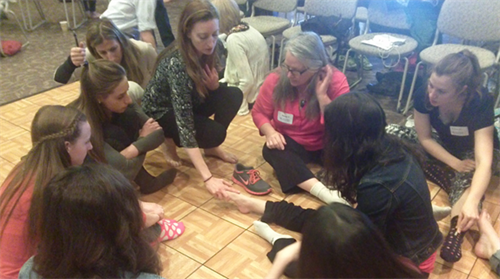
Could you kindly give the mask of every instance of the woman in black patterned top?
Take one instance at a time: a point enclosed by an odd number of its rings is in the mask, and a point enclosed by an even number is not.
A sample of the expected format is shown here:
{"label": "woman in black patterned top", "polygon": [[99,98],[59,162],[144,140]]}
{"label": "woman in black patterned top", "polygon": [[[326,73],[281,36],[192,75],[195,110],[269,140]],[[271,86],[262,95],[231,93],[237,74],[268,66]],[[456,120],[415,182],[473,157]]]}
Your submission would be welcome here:
{"label": "woman in black patterned top", "polygon": [[[190,2],[185,8],[180,19],[177,41],[161,53],[157,62],[156,72],[146,89],[142,102],[142,106],[145,113],[154,118],[162,127],[167,141],[169,158],[171,162],[178,163],[179,159],[172,141],[178,146],[183,147],[202,177],[206,187],[211,194],[218,198],[226,197],[226,191],[237,192],[227,181],[214,177],[208,168],[201,153],[200,148],[204,149],[205,155],[217,157],[229,163],[237,163],[237,157],[221,150],[220,146],[225,140],[227,128],[239,109],[242,99],[242,93],[240,89],[219,84],[216,67],[217,59],[215,49],[219,31],[219,16],[217,11],[211,3],[205,0],[196,0]],[[208,117],[214,115],[213,120]]]}

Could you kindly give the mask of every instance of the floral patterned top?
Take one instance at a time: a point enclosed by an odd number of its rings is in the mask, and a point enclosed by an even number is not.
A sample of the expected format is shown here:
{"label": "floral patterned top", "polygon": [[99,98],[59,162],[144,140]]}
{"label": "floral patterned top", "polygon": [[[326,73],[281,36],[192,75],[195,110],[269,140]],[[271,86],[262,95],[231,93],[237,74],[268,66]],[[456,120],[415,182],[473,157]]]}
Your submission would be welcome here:
{"label": "floral patterned top", "polygon": [[142,107],[145,113],[156,120],[158,120],[168,112],[173,111],[178,129],[181,146],[188,148],[196,148],[198,145],[195,137],[194,116],[193,110],[203,103],[204,100],[195,89],[194,83],[188,75],[184,61],[179,51],[176,50],[160,62],[152,78],[145,91],[142,101]]}

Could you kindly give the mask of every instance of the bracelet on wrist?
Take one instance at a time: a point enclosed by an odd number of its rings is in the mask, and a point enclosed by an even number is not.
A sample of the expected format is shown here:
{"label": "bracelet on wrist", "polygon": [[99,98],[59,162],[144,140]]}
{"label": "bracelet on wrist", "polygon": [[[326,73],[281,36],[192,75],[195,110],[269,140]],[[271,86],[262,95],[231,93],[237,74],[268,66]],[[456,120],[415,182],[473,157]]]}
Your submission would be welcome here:
{"label": "bracelet on wrist", "polygon": [[204,184],[205,183],[214,177],[213,176],[212,174],[210,177],[204,180]]}

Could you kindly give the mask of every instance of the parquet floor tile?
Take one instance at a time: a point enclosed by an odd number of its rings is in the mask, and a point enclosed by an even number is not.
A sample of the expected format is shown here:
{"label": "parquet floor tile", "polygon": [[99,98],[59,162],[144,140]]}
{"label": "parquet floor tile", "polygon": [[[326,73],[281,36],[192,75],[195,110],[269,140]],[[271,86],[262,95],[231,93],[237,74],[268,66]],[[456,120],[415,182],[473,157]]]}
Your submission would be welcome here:
{"label": "parquet floor tile", "polygon": [[227,278],[218,273],[204,266],[201,266],[201,267],[188,277],[188,279],[224,279]]}
{"label": "parquet floor tile", "polygon": [[[272,246],[256,234],[252,222],[261,218],[256,214],[243,214],[238,211],[235,205],[229,202],[216,200],[208,193],[200,176],[189,160],[183,149],[177,148],[178,153],[184,164],[178,168],[178,174],[173,184],[153,194],[140,196],[140,200],[157,203],[163,206],[167,218],[183,221],[186,227],[185,233],[177,239],[160,244],[158,251],[164,267],[163,276],[167,278],[179,279],[216,278],[263,278],[271,266],[266,256]],[[79,95],[79,82],[67,85],[0,107],[0,181],[3,181],[14,166],[31,148],[30,130],[31,120],[38,109],[43,105],[56,104],[66,105]],[[257,168],[262,178],[272,186],[272,192],[268,195],[256,198],[275,201],[285,200],[307,208],[317,208],[324,204],[306,192],[286,196],[282,191],[272,168],[262,157],[262,148],[266,139],[260,135],[250,116],[237,116],[229,126],[226,140],[222,146],[225,151],[237,155],[240,163]],[[474,226],[466,236],[463,246],[463,258],[455,264],[445,263],[438,255],[435,269],[429,278],[464,278],[479,279],[500,278],[490,270],[488,261],[476,258],[473,248],[478,238],[477,226]],[[493,177],[486,194],[483,206],[490,214],[496,231],[500,233],[500,178]],[[172,167],[165,160],[161,150],[157,149],[147,154],[145,168],[154,176]],[[214,175],[230,182],[234,166],[211,157],[206,157],[206,161]],[[429,182],[428,184],[433,204],[444,206],[449,204],[447,194],[437,186]],[[300,233],[290,231],[272,223],[270,226],[279,233],[290,235],[297,239],[301,239]],[[450,216],[438,222],[441,233],[447,234],[449,228]],[[241,187],[233,183],[234,188],[240,191],[242,195],[250,195]],[[315,174],[321,168],[316,165],[309,165]]]}
{"label": "parquet floor tile", "polygon": [[270,250],[271,246],[268,242],[256,235],[248,232],[244,232],[205,264],[208,267],[229,278],[263,278],[267,273],[271,266],[270,261],[264,255]]}
{"label": "parquet floor tile", "polygon": [[186,255],[200,263],[204,263],[232,241],[245,230],[228,222],[219,217],[212,214],[202,209],[198,208],[185,217],[181,219],[186,227],[184,234],[179,238],[166,242],[167,245]]}
{"label": "parquet floor tile", "polygon": [[166,278],[186,278],[202,265],[185,255],[165,245],[166,244],[161,244],[158,250],[163,267],[163,271],[161,275]]}

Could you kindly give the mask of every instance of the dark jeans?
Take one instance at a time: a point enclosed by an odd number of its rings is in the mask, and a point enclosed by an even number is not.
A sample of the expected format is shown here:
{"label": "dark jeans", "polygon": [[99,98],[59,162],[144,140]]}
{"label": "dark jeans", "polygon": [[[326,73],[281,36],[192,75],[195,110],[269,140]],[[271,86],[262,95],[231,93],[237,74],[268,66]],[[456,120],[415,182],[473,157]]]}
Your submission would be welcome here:
{"label": "dark jeans", "polygon": [[313,173],[308,168],[306,164],[313,162],[322,165],[322,150],[314,151],[307,151],[303,146],[299,144],[291,138],[285,135],[284,135],[286,143],[284,150],[270,149],[264,144],[262,153],[264,158],[274,169],[283,192],[287,193],[300,191],[297,185],[307,180],[315,177]]}
{"label": "dark jeans", "polygon": [[165,8],[163,0],[157,0],[157,2],[155,12],[155,19],[158,30],[164,47],[166,47],[175,40],[169,20],[168,14],[166,8]]}
{"label": "dark jeans", "polygon": [[[223,143],[226,137],[226,132],[229,125],[239,109],[243,96],[240,89],[236,87],[227,87],[221,85],[217,90],[210,92],[204,103],[195,109],[193,111],[194,124],[196,133],[196,138],[199,148],[212,148],[217,147]],[[158,121],[164,132],[165,137],[172,138],[177,146],[181,146],[180,141],[178,128],[173,110],[171,110],[158,120]],[[213,120],[208,117],[215,115]]]}

